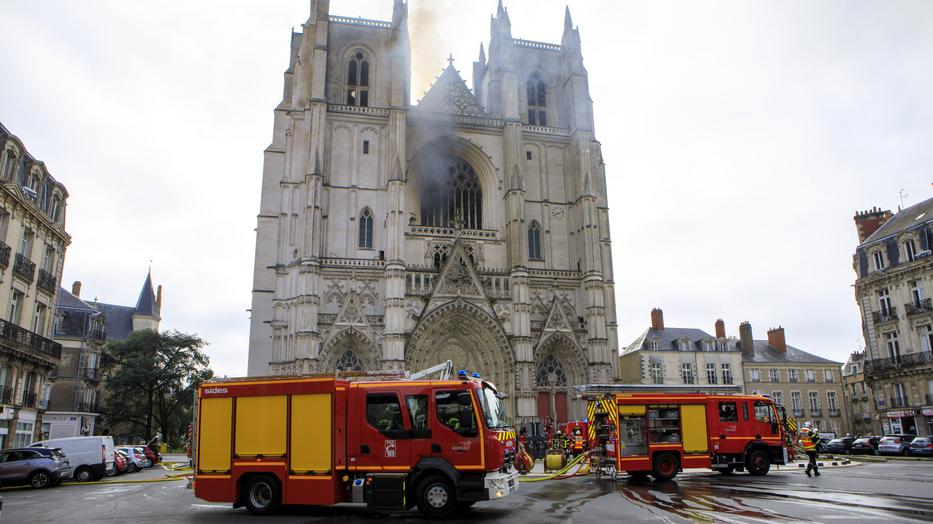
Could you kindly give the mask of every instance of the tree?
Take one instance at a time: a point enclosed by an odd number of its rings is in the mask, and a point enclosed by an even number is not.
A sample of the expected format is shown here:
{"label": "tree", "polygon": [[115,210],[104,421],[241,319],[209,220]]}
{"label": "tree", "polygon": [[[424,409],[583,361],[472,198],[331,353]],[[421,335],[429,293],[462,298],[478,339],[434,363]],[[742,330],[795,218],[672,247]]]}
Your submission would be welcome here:
{"label": "tree", "polygon": [[142,430],[148,442],[153,436],[156,429],[160,429],[164,440],[171,445],[178,444],[180,434],[192,419],[193,392],[198,385],[214,375],[209,366],[209,358],[201,350],[207,343],[196,335],[191,335],[175,331],[158,332],[153,330],[140,330],[121,341],[110,341],[104,349],[114,361],[114,371],[106,386],[111,396],[102,411],[109,424],[117,424],[125,421]]}

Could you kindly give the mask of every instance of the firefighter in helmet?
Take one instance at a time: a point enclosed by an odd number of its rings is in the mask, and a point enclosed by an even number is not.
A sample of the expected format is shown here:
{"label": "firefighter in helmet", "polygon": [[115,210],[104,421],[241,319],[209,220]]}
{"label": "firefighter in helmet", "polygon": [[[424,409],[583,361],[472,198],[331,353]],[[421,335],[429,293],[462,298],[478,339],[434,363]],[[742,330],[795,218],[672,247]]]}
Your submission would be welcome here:
{"label": "firefighter in helmet", "polygon": [[818,444],[820,440],[819,434],[817,430],[813,428],[810,422],[806,422],[800,432],[798,437],[801,445],[809,460],[805,473],[809,478],[811,475],[811,470],[816,476],[820,476],[817,460],[817,454]]}

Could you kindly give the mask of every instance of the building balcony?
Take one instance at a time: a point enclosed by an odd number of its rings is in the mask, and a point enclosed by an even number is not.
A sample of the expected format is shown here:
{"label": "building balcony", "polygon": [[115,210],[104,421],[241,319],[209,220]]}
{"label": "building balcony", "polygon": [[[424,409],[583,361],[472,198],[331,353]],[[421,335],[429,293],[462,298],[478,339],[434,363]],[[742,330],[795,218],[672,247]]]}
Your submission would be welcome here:
{"label": "building balcony", "polygon": [[810,412],[810,416],[813,417],[822,417],[822,409],[811,409]]}
{"label": "building balcony", "polygon": [[890,403],[888,407],[893,408],[904,408],[909,407],[909,399],[905,397],[903,398],[894,397],[890,397]]}
{"label": "building balcony", "polygon": [[905,313],[908,317],[911,316],[920,314],[933,312],[933,299],[927,298],[914,303],[905,304]]}
{"label": "building balcony", "polygon": [[23,396],[22,407],[27,408],[35,408],[37,404],[37,393],[25,393]]}
{"label": "building balcony", "polygon": [[4,268],[8,267],[10,262],[11,247],[4,242],[0,241],[0,265]]}
{"label": "building balcony", "polygon": [[13,273],[17,275],[31,283],[35,280],[35,263],[20,253],[15,254],[13,269]]}
{"label": "building balcony", "polygon": [[55,275],[43,269],[39,269],[37,285],[38,289],[42,290],[51,295],[54,294],[57,288],[57,279]]}
{"label": "building balcony", "polygon": [[864,367],[866,375],[872,375],[882,373],[887,371],[902,370],[920,366],[933,364],[933,353],[929,352],[922,352],[900,355],[894,358],[874,359],[865,362]]}
{"label": "building balcony", "polygon": [[6,386],[1,388],[0,389],[0,403],[7,404],[12,404],[13,390],[11,387]]}
{"label": "building balcony", "polygon": [[828,412],[828,416],[833,417],[839,417],[842,415],[841,414],[840,410],[836,409],[830,409]]}
{"label": "building balcony", "polygon": [[0,319],[0,344],[49,360],[53,360],[55,364],[59,363],[61,358],[62,346],[58,343],[37,334],[14,324],[6,320]]}
{"label": "building balcony", "polygon": [[94,402],[80,402],[78,405],[78,411],[82,412],[97,413],[99,410],[99,405],[96,401]]}
{"label": "building balcony", "polygon": [[804,410],[799,410],[795,409],[794,411],[793,409],[793,416],[796,418],[802,418],[806,415],[805,414]]}
{"label": "building balcony", "polygon": [[893,306],[889,308],[881,311],[876,311],[872,312],[872,316],[875,323],[882,323],[886,322],[895,321],[899,318],[898,317],[896,312],[896,308]]}

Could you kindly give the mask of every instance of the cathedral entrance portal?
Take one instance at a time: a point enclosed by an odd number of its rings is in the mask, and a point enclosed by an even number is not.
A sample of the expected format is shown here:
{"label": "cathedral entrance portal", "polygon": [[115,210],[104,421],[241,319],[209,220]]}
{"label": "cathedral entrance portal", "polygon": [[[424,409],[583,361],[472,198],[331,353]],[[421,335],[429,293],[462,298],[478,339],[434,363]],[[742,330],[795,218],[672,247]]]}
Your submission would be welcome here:
{"label": "cathedral entrance portal", "polygon": [[478,307],[464,300],[454,300],[439,307],[423,318],[411,336],[406,358],[406,368],[415,371],[449,360],[453,362],[455,370],[465,369],[470,373],[478,372],[483,379],[493,383],[500,392],[510,394],[505,401],[506,410],[514,417],[514,363],[511,349],[505,334],[493,318]]}
{"label": "cathedral entrance portal", "polygon": [[537,394],[537,414],[540,420],[549,419],[559,424],[572,420],[582,419],[585,415],[585,402],[573,398],[573,386],[586,383],[586,361],[579,346],[565,334],[551,334],[544,339],[535,352],[535,383]]}

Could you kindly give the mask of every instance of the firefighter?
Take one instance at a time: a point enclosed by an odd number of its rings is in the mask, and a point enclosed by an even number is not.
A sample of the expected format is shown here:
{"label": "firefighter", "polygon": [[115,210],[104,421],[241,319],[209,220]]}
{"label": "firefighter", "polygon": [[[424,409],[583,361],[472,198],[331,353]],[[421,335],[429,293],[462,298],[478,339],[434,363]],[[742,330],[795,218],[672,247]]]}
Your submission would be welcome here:
{"label": "firefighter", "polygon": [[811,475],[811,470],[816,476],[820,476],[817,460],[817,448],[819,441],[819,434],[811,425],[808,421],[800,432],[799,437],[800,443],[809,460],[805,473],[809,478]]}
{"label": "firefighter", "polygon": [[573,454],[576,456],[583,452],[584,446],[584,439],[582,435],[582,430],[579,428],[575,428],[573,436]]}

